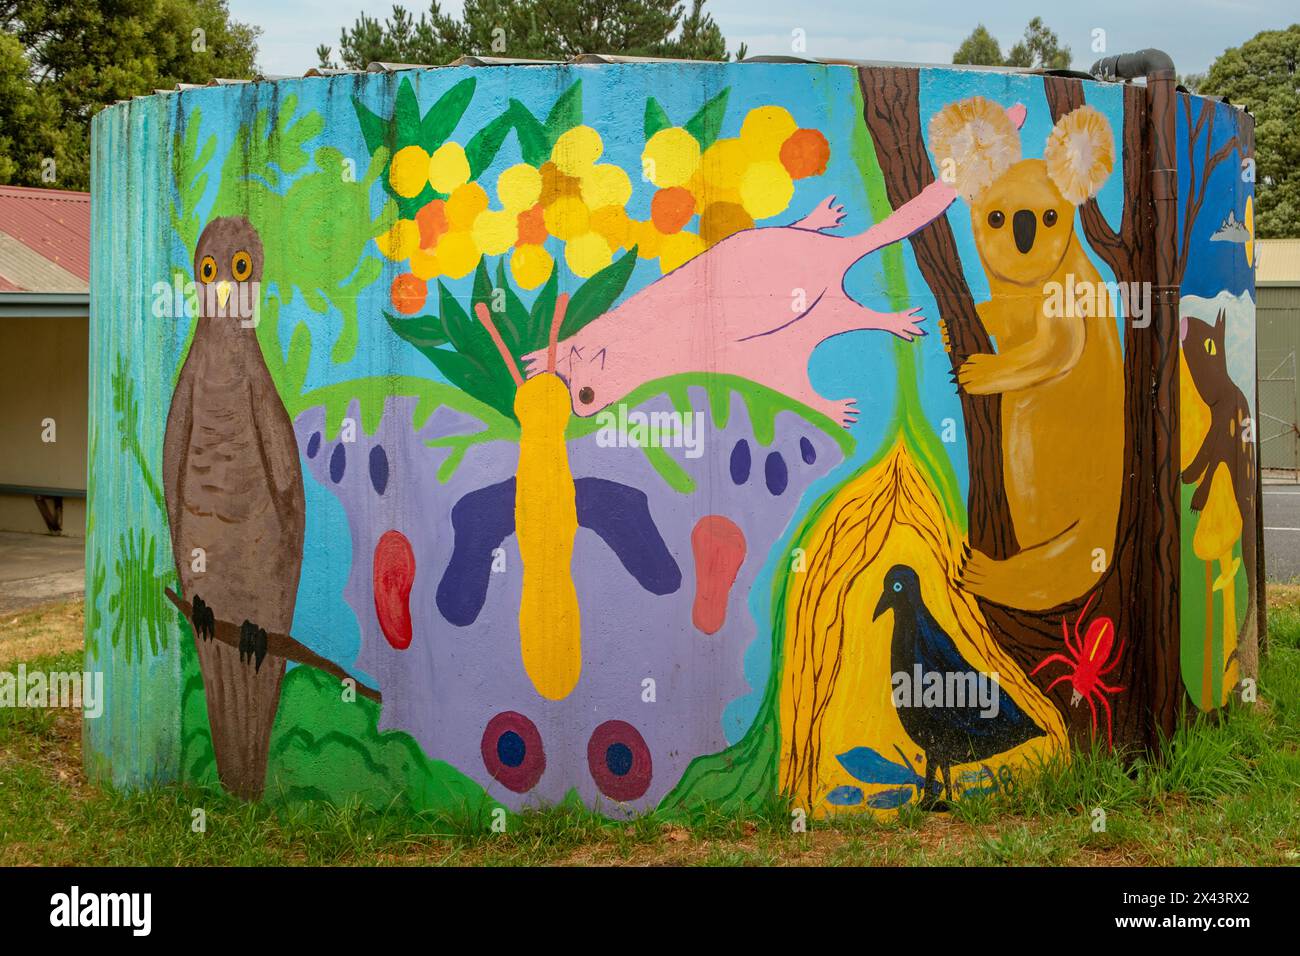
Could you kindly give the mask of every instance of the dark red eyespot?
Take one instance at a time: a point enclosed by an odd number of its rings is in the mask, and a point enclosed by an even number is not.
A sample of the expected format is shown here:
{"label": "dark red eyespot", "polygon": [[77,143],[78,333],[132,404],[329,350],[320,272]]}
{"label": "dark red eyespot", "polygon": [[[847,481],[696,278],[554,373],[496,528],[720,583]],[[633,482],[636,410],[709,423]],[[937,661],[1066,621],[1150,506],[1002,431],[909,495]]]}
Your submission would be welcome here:
{"label": "dark red eyespot", "polygon": [[1049,209],[1043,213],[1043,224],[1049,227],[1054,226],[1058,220],[1058,215],[1055,210]]}
{"label": "dark red eyespot", "polygon": [[497,715],[488,722],[481,741],[481,755],[488,773],[508,789],[517,793],[524,793],[532,789],[544,774],[546,763],[541,737],[534,723],[519,712],[507,711]]}
{"label": "dark red eyespot", "polygon": [[1001,228],[1005,222],[1005,216],[1003,211],[995,210],[989,213],[987,221],[992,228]]}
{"label": "dark red eyespot", "polygon": [[579,401],[585,405],[591,405],[594,401],[594,391],[590,386],[585,386],[579,390]]}
{"label": "dark red eyespot", "polygon": [[645,794],[652,780],[652,762],[650,752],[641,734],[629,723],[618,720],[610,720],[598,726],[591,736],[588,746],[588,764],[592,776],[602,794],[618,801],[632,801]]}

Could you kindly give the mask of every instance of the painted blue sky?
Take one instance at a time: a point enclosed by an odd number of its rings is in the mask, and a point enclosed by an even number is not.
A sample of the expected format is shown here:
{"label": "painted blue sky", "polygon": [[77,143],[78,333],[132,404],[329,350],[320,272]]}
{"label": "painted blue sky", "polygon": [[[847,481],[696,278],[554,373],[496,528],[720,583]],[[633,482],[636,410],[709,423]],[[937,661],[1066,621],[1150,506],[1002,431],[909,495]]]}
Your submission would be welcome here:
{"label": "painted blue sky", "polygon": [[[747,42],[751,55],[790,53],[792,31],[802,29],[807,37],[807,55],[947,64],[960,41],[981,21],[1007,49],[1021,35],[1028,20],[1039,14],[1073,51],[1075,68],[1086,69],[1098,56],[1092,48],[1094,29],[1104,29],[1109,54],[1156,46],[1170,53],[1181,72],[1203,72],[1218,54],[1263,30],[1282,28],[1297,20],[1294,0],[1156,0],[1136,4],[1129,0],[1098,0],[1085,4],[1057,4],[1011,0],[980,4],[957,0],[890,4],[857,0],[709,0],[707,7],[726,35],[730,49]],[[269,74],[300,74],[317,63],[315,49],[321,42],[336,47],[341,27],[352,24],[360,12],[384,18],[392,4],[354,0],[287,0],[271,5],[258,0],[229,0],[234,17],[263,27],[258,65]],[[444,0],[443,10],[460,13],[462,0]],[[407,0],[407,9],[428,9],[421,0]]]}

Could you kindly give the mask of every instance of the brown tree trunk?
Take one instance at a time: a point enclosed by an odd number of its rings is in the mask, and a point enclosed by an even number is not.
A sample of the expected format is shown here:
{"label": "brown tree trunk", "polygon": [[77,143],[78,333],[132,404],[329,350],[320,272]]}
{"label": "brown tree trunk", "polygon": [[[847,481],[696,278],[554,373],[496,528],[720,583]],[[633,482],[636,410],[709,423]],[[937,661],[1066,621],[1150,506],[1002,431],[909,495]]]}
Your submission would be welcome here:
{"label": "brown tree trunk", "polygon": [[[1110,567],[1099,577],[1098,598],[1089,616],[1110,616],[1127,647],[1107,681],[1125,689],[1112,697],[1114,742],[1118,746],[1150,746],[1174,728],[1183,699],[1178,646],[1178,583],[1177,304],[1175,288],[1171,309],[1166,295],[1149,327],[1125,334],[1125,480]],[[1119,231],[1112,230],[1093,199],[1079,213],[1091,248],[1109,265],[1118,281],[1137,282],[1155,280],[1155,220],[1151,200],[1147,93],[1132,86],[1125,88],[1124,157],[1124,209]],[[891,204],[896,208],[934,179],[921,131],[918,70],[908,68],[860,69],[865,113]],[[962,395],[970,465],[969,534],[972,545],[998,559],[1017,549],[1004,489],[999,398]],[[973,352],[991,352],[990,339],[979,321],[948,222],[942,217],[910,237],[918,266],[935,297],[947,331],[946,342],[954,368]],[[1044,612],[1025,611],[979,601],[993,636],[1027,674],[1049,654],[1062,651],[1061,620],[1072,626],[1087,596]],[[1091,715],[1086,706],[1071,707],[1068,681],[1048,694],[1063,715],[1075,741],[1087,747],[1092,739]],[[1079,80],[1043,77],[1054,119],[1083,104],[1083,86]],[[1163,118],[1173,120],[1172,96],[1156,104]],[[1054,675],[1044,671],[1031,678],[1045,693]],[[1168,168],[1172,168],[1172,133],[1168,143]],[[1080,450],[1087,449],[1087,435],[1079,435]],[[1165,254],[1177,256],[1172,241]]]}

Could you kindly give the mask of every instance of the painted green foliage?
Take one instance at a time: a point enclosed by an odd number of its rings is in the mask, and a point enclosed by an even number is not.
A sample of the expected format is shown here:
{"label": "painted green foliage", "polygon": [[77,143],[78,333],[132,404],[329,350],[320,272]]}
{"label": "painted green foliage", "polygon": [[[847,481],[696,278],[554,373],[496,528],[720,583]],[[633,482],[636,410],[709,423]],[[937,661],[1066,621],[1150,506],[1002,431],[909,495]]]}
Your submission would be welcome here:
{"label": "painted green foliage", "polygon": [[[380,276],[381,260],[365,253],[367,246],[393,212],[384,211],[373,221],[370,212],[370,191],[386,161],[386,153],[375,156],[363,177],[348,176],[351,164],[337,149],[308,145],[323,131],[323,119],[315,112],[299,113],[295,95],[261,108],[239,132],[221,167],[220,182],[208,220],[227,215],[246,215],[258,231],[264,246],[263,286],[257,334],[272,376],[292,414],[310,352],[310,336],[304,324],[293,330],[288,361],[278,331],[278,307],[297,293],[312,311],[325,315],[335,309],[342,318],[331,356],[335,363],[351,361],[359,340],[358,295]],[[199,230],[197,209],[207,188],[207,168],[215,149],[215,135],[200,145],[201,112],[195,108],[177,135],[174,176],[177,192],[173,224],[187,251],[192,250]],[[371,225],[343,230],[319,228],[319,223],[336,221]],[[192,279],[191,263],[177,263],[177,272]]]}
{"label": "painted green foliage", "polygon": [[[494,282],[486,258],[479,260],[468,311],[440,279],[437,284],[438,314],[402,318],[383,312],[392,329],[429,359],[448,381],[513,421],[515,383],[489,335],[474,313],[477,305],[486,305],[518,370],[523,356],[546,346],[555,311],[559,275],[555,268],[531,307],[525,306],[507,277],[504,256],[497,262]],[[448,140],[468,107],[474,88],[473,77],[453,85],[422,117],[410,80],[403,79],[395,99],[393,115],[388,120],[373,113],[356,98],[353,102],[367,147],[374,154],[386,147],[393,153],[415,145],[431,155]],[[491,164],[513,129],[525,164],[540,167],[561,135],[582,122],[582,81],[570,85],[559,97],[543,122],[514,98],[502,114],[483,126],[464,148],[472,182]],[[559,337],[569,337],[609,309],[624,291],[636,262],[635,246],[587,280],[574,292]],[[431,200],[448,198],[428,184],[414,197],[402,197],[385,176],[384,189],[394,198],[399,217],[410,219]]]}
{"label": "painted green foliage", "polygon": [[[450,382],[514,421],[514,382],[489,334],[477,318],[472,318],[443,283],[438,281],[441,318],[423,316],[404,320],[384,313],[394,331],[426,356]],[[494,323],[517,368],[522,370],[522,356],[546,347],[554,317],[558,293],[558,269],[554,269],[531,308],[526,307],[507,279],[504,258],[498,260],[495,284],[490,280],[485,256],[480,262],[474,280],[471,311],[481,304],[493,312]],[[625,288],[637,259],[635,246],[583,283],[573,295],[558,338],[570,337],[613,306]],[[501,290],[501,309],[494,310],[497,289]]]}

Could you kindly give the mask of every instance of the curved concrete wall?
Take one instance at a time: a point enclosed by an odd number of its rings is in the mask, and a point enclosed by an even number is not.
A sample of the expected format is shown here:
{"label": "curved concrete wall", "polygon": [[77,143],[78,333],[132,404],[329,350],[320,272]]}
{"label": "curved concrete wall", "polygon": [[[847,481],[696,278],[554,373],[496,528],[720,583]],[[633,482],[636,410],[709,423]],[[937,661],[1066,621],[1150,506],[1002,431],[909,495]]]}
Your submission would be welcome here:
{"label": "curved concrete wall", "polygon": [[[108,674],[105,715],[87,723],[87,766],[103,780],[217,782],[245,799],[348,798],[429,808],[532,806],[577,797],[611,815],[783,798],[809,813],[961,800],[1011,785],[1022,768],[1071,745],[1144,743],[1181,687],[1214,708],[1243,673],[1223,650],[1250,616],[1254,499],[1237,493],[1255,447],[1213,431],[1254,406],[1247,117],[1196,99],[1179,122],[1179,158],[1238,137],[1216,168],[1179,169],[1201,192],[1182,266],[1208,322],[1183,386],[1206,410],[1182,427],[1189,488],[1181,509],[1146,436],[1178,427],[1173,384],[1156,404],[1136,398],[1149,382],[1177,382],[1179,328],[1153,318],[1142,105],[1122,86],[996,72],[784,64],[652,64],[419,69],[211,88],[132,100],[95,119],[87,658]],[[1170,594],[1213,551],[1212,591],[1183,620],[1184,641],[1134,597],[1143,587]],[[1220,406],[1215,376],[1236,383],[1246,405]],[[1214,302],[1231,315],[1214,364]],[[1212,463],[1203,496],[1192,461]],[[1213,604],[1222,621],[1194,623]]]}

